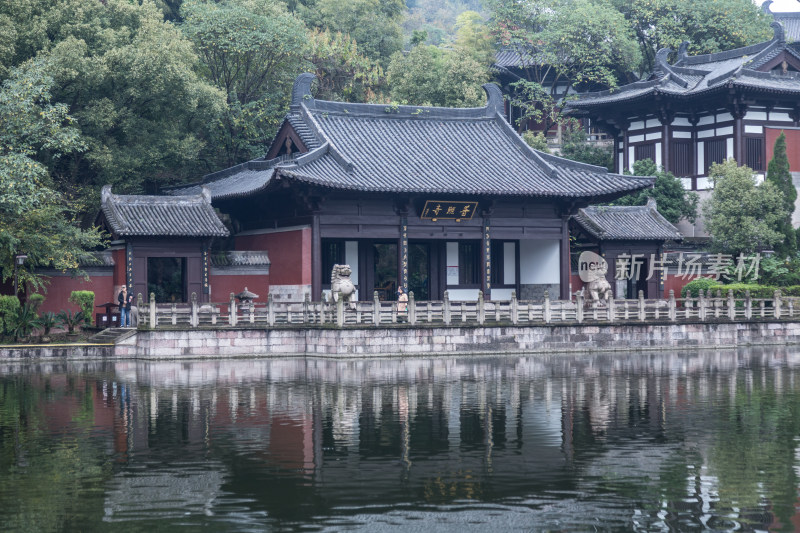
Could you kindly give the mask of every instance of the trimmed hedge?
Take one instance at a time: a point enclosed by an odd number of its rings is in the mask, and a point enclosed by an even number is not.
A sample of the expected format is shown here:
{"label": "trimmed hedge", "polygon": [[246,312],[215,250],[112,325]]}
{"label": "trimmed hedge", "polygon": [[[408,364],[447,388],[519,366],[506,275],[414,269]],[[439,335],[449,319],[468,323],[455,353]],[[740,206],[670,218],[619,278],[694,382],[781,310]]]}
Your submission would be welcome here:
{"label": "trimmed hedge", "polygon": [[79,306],[86,324],[93,325],[93,311],[95,303],[95,295],[93,291],[73,291],[70,296],[69,301]]}
{"label": "trimmed hedge", "polygon": [[706,278],[701,278],[692,281],[683,287],[681,291],[681,297],[686,298],[689,293],[693,298],[697,298],[701,289],[706,295],[710,289],[713,296],[716,296],[717,291],[720,290],[723,297],[727,297],[728,291],[732,290],[735,298],[740,299],[745,297],[745,292],[749,290],[751,298],[766,299],[772,299],[776,290],[780,290],[783,296],[800,296],[800,285],[784,287],[777,287],[769,285],[750,284],[746,283],[723,284],[712,279]]}

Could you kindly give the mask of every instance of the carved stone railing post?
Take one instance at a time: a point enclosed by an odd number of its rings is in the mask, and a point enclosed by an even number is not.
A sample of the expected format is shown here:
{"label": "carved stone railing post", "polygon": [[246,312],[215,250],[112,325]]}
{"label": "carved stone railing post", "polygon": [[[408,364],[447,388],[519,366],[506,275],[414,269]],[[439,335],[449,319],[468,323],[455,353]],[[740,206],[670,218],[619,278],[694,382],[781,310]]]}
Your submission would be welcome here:
{"label": "carved stone railing post", "polygon": [[275,316],[274,301],[273,294],[269,293],[267,297],[267,320],[270,327],[274,326],[275,322]]}
{"label": "carved stone railing post", "polygon": [[778,319],[781,318],[782,311],[782,307],[781,290],[775,290],[774,295],[774,301],[773,308],[774,318]]}
{"label": "carved stone railing post", "polygon": [[[145,319],[145,315],[143,311],[143,297],[141,293],[138,293],[136,302],[137,308],[137,314],[139,318],[139,320],[143,320]],[[136,325],[138,327],[139,323],[138,321]]]}
{"label": "carved stone railing post", "polygon": [[511,295],[511,320],[512,324],[517,325],[518,323],[518,302],[516,294],[516,290],[512,290]]}
{"label": "carved stone railing post", "polygon": [[414,292],[410,290],[409,295],[409,299],[407,309],[407,315],[409,324],[414,325],[416,324],[416,305]]}
{"label": "carved stone railing post", "polygon": [[745,307],[744,311],[746,319],[752,319],[752,302],[751,295],[749,289],[745,291],[745,296],[744,305]]}
{"label": "carved stone railing post", "polygon": [[644,296],[644,292],[640,289],[638,292],[638,317],[640,321],[644,321],[646,318],[646,313]]}
{"label": "carved stone railing post", "polygon": [[306,325],[315,321],[311,319],[310,308],[310,293],[304,293],[303,310],[303,323]]}
{"label": "carved stone railing post", "polygon": [[191,312],[190,325],[196,328],[199,324],[198,309],[197,294],[194,292],[192,292],[191,297]]}
{"label": "carved stone railing post", "polygon": [[478,292],[477,313],[477,319],[479,324],[483,325],[485,322],[485,305],[483,291],[479,290]]}
{"label": "carved stone railing post", "polygon": [[445,290],[443,298],[443,319],[444,323],[449,325],[451,322],[451,312],[449,296],[449,291]]}
{"label": "carved stone railing post", "polygon": [[668,309],[668,315],[670,321],[675,321],[677,316],[676,302],[674,290],[671,289],[669,292]]}
{"label": "carved stone railing post", "polygon": [[[249,316],[249,323],[254,325],[255,321],[255,302],[251,300],[248,304]],[[306,298],[306,302],[308,302],[309,295],[307,292],[305,296]]]}
{"label": "carved stone railing post", "polygon": [[544,300],[543,309],[544,319],[545,323],[551,323],[552,318],[551,315],[551,304],[549,292],[548,290],[545,290],[544,295]]}
{"label": "carved stone railing post", "polygon": [[787,308],[789,317],[794,317],[794,298],[788,298],[787,301]]}
{"label": "carved stone railing post", "polygon": [[229,325],[233,326],[237,326],[237,312],[235,295],[231,291],[229,299]]}
{"label": "carved stone railing post", "polygon": [[706,296],[703,290],[701,288],[698,293],[698,318],[704,322],[706,318]]}
{"label": "carved stone railing post", "polygon": [[629,303],[627,299],[623,300],[624,319],[627,320],[630,318],[629,311]]}
{"label": "carved stone railing post", "polygon": [[170,313],[172,314],[170,316],[171,324],[173,326],[177,325],[177,305],[174,301],[171,305]]}
{"label": "carved stone railing post", "polygon": [[728,317],[731,320],[735,320],[736,316],[736,311],[734,295],[732,289],[729,289],[727,295]]}
{"label": "carved stone railing post", "polygon": [[606,300],[607,306],[608,318],[609,322],[614,322],[616,318],[616,306],[614,298],[609,294],[607,292]]}
{"label": "carved stone railing post", "polygon": [[158,326],[156,308],[155,294],[152,291],[150,294],[150,320],[149,327],[154,328]]}
{"label": "carved stone railing post", "polygon": [[717,289],[716,298],[714,302],[714,318],[720,318],[721,308],[723,304],[721,289]]}
{"label": "carved stone railing post", "polygon": [[576,295],[576,319],[578,323],[582,323],[584,318],[583,299],[583,293],[579,291]]}
{"label": "carved stone railing post", "polygon": [[340,295],[336,300],[336,322],[338,327],[342,327],[344,324],[344,298]]}
{"label": "carved stone railing post", "polygon": [[378,292],[374,290],[373,297],[373,322],[375,326],[379,326],[381,321],[381,307]]}
{"label": "carved stone railing post", "polygon": [[766,314],[765,307],[766,302],[762,297],[759,302],[760,314],[760,318],[765,318]]}

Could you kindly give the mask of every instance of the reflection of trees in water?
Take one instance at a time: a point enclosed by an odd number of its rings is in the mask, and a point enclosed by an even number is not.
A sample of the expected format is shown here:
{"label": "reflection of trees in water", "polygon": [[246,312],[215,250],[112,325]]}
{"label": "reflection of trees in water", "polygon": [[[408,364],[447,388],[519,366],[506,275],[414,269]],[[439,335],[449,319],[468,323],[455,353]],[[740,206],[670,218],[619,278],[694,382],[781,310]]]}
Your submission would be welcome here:
{"label": "reflection of trees in water", "polygon": [[[446,503],[466,499],[489,501],[526,497],[554,490],[585,495],[584,501],[610,494],[639,503],[643,528],[697,529],[704,514],[710,514],[715,528],[730,528],[734,519],[751,527],[791,528],[798,481],[795,437],[800,436],[800,399],[795,379],[798,360],[792,351],[780,350],[586,356],[361,360],[298,359],[96,363],[30,366],[0,365],[0,475],[0,503],[0,518],[40,530],[62,529],[67,521],[102,515],[102,506],[122,510],[112,491],[99,496],[83,487],[101,488],[111,474],[111,459],[122,459],[121,468],[134,468],[144,456],[168,462],[199,451],[222,474],[202,498],[211,506],[220,493],[230,494],[287,521],[329,512],[338,506],[391,505],[419,501]],[[54,499],[49,511],[39,516],[34,511],[42,495]],[[192,482],[202,484],[209,476],[197,475]]]}

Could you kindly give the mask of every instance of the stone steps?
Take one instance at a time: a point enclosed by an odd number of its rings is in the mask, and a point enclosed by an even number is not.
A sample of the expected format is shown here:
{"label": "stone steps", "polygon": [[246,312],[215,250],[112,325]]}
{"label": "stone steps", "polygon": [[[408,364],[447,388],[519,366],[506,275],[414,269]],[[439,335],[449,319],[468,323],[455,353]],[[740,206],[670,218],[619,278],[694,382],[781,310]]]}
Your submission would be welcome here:
{"label": "stone steps", "polygon": [[134,335],[136,332],[136,328],[124,328],[118,327],[116,328],[107,328],[89,338],[89,342],[100,344],[114,344],[119,341]]}

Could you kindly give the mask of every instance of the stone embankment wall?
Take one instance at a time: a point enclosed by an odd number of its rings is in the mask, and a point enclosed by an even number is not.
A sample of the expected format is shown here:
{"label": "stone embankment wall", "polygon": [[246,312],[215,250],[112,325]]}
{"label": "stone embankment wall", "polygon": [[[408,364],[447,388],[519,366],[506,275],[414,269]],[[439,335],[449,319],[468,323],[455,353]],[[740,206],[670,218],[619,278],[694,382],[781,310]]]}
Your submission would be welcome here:
{"label": "stone embankment wall", "polygon": [[441,327],[431,328],[409,327],[343,329],[305,328],[250,329],[242,328],[212,330],[198,329],[142,331],[116,346],[115,357],[167,358],[228,356],[332,356],[359,357],[438,354],[489,354],[579,352],[729,347],[734,346],[800,343],[800,322],[767,321],[740,323],[639,324],[515,327]]}

